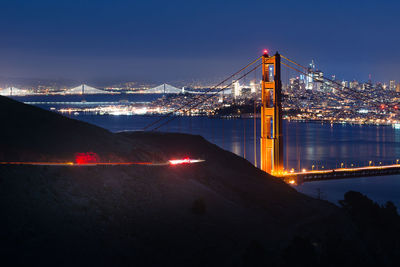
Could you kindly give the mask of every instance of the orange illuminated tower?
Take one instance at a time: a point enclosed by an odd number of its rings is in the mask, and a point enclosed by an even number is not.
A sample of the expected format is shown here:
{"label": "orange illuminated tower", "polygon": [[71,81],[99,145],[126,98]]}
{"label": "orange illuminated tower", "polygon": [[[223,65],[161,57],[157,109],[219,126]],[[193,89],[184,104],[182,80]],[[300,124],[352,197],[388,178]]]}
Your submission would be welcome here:
{"label": "orange illuminated tower", "polygon": [[281,59],[280,54],[276,53],[274,56],[270,57],[266,50],[262,58],[262,84],[261,88],[262,92],[261,123],[261,168],[262,170],[271,174],[278,175],[283,173],[283,155],[282,124],[281,85],[281,68],[280,63]]}

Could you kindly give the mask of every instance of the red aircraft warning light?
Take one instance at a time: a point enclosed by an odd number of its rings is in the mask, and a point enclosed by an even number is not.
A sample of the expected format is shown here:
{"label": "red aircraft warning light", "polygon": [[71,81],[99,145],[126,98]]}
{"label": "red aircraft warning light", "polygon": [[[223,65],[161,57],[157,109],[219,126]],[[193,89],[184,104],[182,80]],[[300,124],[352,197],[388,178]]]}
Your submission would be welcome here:
{"label": "red aircraft warning light", "polygon": [[264,55],[268,55],[268,50],[266,49],[264,49],[263,52]]}
{"label": "red aircraft warning light", "polygon": [[75,162],[78,164],[92,164],[99,163],[100,161],[99,157],[96,153],[92,152],[86,152],[84,153],[76,153],[75,156]]}

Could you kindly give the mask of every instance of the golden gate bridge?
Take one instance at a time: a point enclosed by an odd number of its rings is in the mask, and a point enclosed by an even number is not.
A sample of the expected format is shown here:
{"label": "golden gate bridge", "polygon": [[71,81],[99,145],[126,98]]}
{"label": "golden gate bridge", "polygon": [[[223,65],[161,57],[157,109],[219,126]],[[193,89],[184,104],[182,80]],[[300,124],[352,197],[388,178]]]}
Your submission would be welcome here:
{"label": "golden gate bridge", "polygon": [[[196,97],[190,98],[177,108],[145,126],[142,130],[151,131],[156,131],[177,118],[177,112],[188,114],[194,109],[215,97],[238,81],[243,79],[260,68],[262,72],[261,87],[261,108],[260,169],[291,184],[298,184],[315,181],[338,179],[383,175],[391,175],[400,173],[400,165],[398,161],[394,164],[389,165],[353,167],[349,168],[342,166],[336,169],[314,170],[308,171],[304,169],[296,172],[293,170],[285,169],[283,161],[284,156],[282,126],[282,93],[281,70],[282,65],[301,74],[314,80],[316,78],[310,73],[308,68],[303,66],[295,61],[277,53],[271,57],[266,49],[261,57],[257,58],[222,81]],[[391,107],[397,110],[398,105],[379,99],[346,86],[326,77],[318,77],[324,81],[328,86],[332,87],[336,86],[342,89],[334,95],[339,99],[344,100],[348,98],[352,98],[362,101],[367,101],[378,108],[387,107]],[[255,166],[257,166],[257,160],[255,157]],[[256,108],[254,112],[254,118],[256,115]],[[256,144],[254,150],[256,156]]]}

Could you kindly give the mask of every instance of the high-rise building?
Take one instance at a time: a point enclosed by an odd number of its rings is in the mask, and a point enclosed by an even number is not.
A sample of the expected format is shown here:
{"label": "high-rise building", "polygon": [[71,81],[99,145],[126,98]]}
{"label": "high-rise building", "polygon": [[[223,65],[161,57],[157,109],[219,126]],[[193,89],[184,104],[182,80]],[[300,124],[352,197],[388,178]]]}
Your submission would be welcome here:
{"label": "high-rise building", "polygon": [[252,93],[256,93],[257,92],[256,81],[254,80],[253,79],[250,83],[251,94]]}
{"label": "high-rise building", "polygon": [[396,87],[396,92],[400,93],[400,83],[398,83]]}
{"label": "high-rise building", "polygon": [[396,81],[394,80],[390,80],[389,83],[389,90],[393,91],[396,90],[397,90],[396,83]]}
{"label": "high-rise building", "polygon": [[314,78],[315,72],[314,74],[316,67],[313,59],[308,68],[308,74],[306,80],[306,90],[313,90],[314,88]]}
{"label": "high-rise building", "polygon": [[350,84],[349,84],[351,89],[357,89],[359,85],[358,81],[354,80],[355,81],[350,82]]}
{"label": "high-rise building", "polygon": [[233,82],[233,88],[232,92],[235,99],[239,97],[241,94],[241,86],[239,82],[240,81],[237,81]]}
{"label": "high-rise building", "polygon": [[326,87],[324,83],[324,76],[322,71],[316,70],[318,71],[314,71],[314,76],[313,89],[319,91],[324,91],[325,87]]}
{"label": "high-rise building", "polygon": [[293,90],[298,90],[300,89],[299,84],[299,80],[296,76],[296,78],[292,78],[288,81],[290,81],[290,88]]}

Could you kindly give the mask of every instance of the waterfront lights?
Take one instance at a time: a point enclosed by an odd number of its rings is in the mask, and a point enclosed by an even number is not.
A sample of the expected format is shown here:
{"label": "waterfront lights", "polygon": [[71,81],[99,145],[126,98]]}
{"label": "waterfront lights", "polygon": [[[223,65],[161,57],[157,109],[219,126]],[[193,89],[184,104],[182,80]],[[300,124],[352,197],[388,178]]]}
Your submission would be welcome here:
{"label": "waterfront lights", "polygon": [[303,174],[305,171],[306,173],[306,169],[302,169]]}

